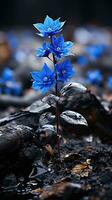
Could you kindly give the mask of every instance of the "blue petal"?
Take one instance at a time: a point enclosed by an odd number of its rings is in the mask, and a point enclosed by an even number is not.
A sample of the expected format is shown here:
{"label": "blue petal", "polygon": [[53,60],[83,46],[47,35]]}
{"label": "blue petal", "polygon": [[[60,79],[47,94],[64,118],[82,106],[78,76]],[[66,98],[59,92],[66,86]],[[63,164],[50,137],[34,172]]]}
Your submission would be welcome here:
{"label": "blue petal", "polygon": [[40,89],[40,84],[38,82],[34,81],[32,84],[32,88],[36,90]]}
{"label": "blue petal", "polygon": [[37,24],[33,24],[34,27],[41,32],[42,31],[43,33],[44,29],[44,25],[41,23],[35,23]]}
{"label": "blue petal", "polygon": [[44,21],[44,26],[50,27],[49,26],[51,25],[52,27],[53,23],[53,19],[51,18],[47,15]]}
{"label": "blue petal", "polygon": [[48,76],[52,74],[52,70],[48,67],[46,63],[45,63],[43,67],[43,73],[44,73]]}
{"label": "blue petal", "polygon": [[74,44],[74,43],[70,41],[66,41],[68,42],[65,42],[65,48],[71,48]]}
{"label": "blue petal", "polygon": [[59,36],[57,39],[57,43],[59,44],[63,44],[64,43],[64,39],[63,35]]}
{"label": "blue petal", "polygon": [[53,44],[54,47],[57,46],[57,38],[56,37],[52,37],[52,42],[51,47]]}
{"label": "blue petal", "polygon": [[[73,77],[74,73],[75,73],[72,67],[72,65],[70,61],[68,60],[64,61],[63,63],[59,63],[55,66],[58,73],[58,80],[62,82],[68,81],[69,79]],[[65,71],[65,73],[62,72]]]}
{"label": "blue petal", "polygon": [[42,47],[37,49],[36,50],[36,56],[41,57],[48,57],[49,53],[50,53],[49,44],[46,44],[46,42],[44,42]]}
{"label": "blue petal", "polygon": [[39,72],[31,72],[31,75],[32,77],[35,81],[40,80],[41,80],[41,77]]}
{"label": "blue petal", "polygon": [[46,87],[42,87],[41,90],[42,93],[44,94],[48,92],[51,88]]}
{"label": "blue petal", "polygon": [[48,56],[49,53],[46,46],[45,48],[42,47],[40,48],[36,49],[36,56],[40,57],[44,57]]}
{"label": "blue petal", "polygon": [[61,28],[64,26],[65,22],[66,21],[62,22],[61,23]]}
{"label": "blue petal", "polygon": [[47,36],[43,33],[38,33],[36,34],[42,37],[43,37]]}

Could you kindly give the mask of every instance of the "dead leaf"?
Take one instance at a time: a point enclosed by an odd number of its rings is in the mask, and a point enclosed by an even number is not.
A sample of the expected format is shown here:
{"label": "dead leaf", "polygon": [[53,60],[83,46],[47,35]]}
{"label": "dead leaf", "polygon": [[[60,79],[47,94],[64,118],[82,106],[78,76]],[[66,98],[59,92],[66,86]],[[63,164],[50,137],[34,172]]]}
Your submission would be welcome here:
{"label": "dead leaf", "polygon": [[38,188],[34,190],[30,193],[37,195],[37,194],[40,195],[43,191],[43,189],[42,188]]}
{"label": "dead leaf", "polygon": [[50,156],[54,156],[54,152],[50,144],[48,144],[44,146],[47,151],[48,152]]}
{"label": "dead leaf", "polygon": [[68,194],[70,196],[72,192],[73,195],[73,191],[75,193],[76,191],[80,191],[81,193],[82,187],[80,184],[76,184],[71,182],[66,181],[62,181],[57,183],[56,183],[46,188],[42,189],[38,188],[38,189],[32,191],[33,194],[37,194],[41,195],[39,196],[41,200],[51,200],[56,199],[60,197],[62,197],[63,199],[64,194]]}
{"label": "dead leaf", "polygon": [[92,171],[92,166],[90,165],[91,159],[87,159],[86,162],[79,164],[75,165],[74,169],[73,167],[71,171],[72,174],[76,174],[82,177],[88,177],[89,175]]}

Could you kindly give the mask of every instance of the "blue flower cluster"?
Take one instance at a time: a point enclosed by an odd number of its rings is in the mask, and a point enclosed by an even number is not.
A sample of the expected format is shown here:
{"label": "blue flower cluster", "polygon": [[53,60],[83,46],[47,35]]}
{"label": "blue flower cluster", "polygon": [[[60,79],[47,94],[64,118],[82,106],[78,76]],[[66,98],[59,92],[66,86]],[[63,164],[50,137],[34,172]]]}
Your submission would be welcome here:
{"label": "blue flower cluster", "polygon": [[107,49],[106,45],[100,44],[95,44],[97,45],[93,44],[91,44],[87,45],[85,48],[84,46],[83,53],[79,56],[78,56],[77,60],[77,64],[82,67],[84,67],[88,65],[92,62],[97,62],[100,58],[101,60],[101,57],[105,54]]}
{"label": "blue flower cluster", "polygon": [[14,74],[12,70],[8,68],[5,68],[2,73],[0,77],[0,94],[4,94],[11,95],[20,96],[22,93],[22,87],[20,83],[16,82],[14,78]]}
{"label": "blue flower cluster", "polygon": [[96,69],[92,69],[94,70],[89,70],[86,75],[86,83],[94,86],[102,86],[102,85],[107,89],[110,91],[112,91],[112,75],[108,76],[105,78],[104,77],[100,70]]}
{"label": "blue flower cluster", "polygon": [[[73,45],[74,44],[70,41],[65,42],[64,39],[63,35],[59,36],[55,36],[61,31],[62,31],[62,28],[65,23],[66,22],[60,22],[60,18],[54,20],[48,16],[45,17],[44,23],[40,23],[34,24],[34,27],[39,31],[39,35],[42,37],[44,37],[44,41],[42,47],[36,49],[36,56],[41,57],[45,57],[49,58],[50,53],[51,54],[53,58],[53,60],[51,59],[54,65],[54,70],[51,70],[46,63],[44,65],[41,71],[36,72],[32,72],[32,76],[33,80],[32,88],[36,90],[40,89],[43,93],[47,92],[50,89],[59,81],[63,83],[67,81],[71,78],[72,78],[74,74],[74,69],[73,71],[72,65],[69,60],[67,60],[63,62],[59,62],[59,59],[63,58],[64,56],[68,56],[72,53],[70,53],[70,49]],[[46,42],[46,38],[49,38],[49,42]]]}
{"label": "blue flower cluster", "polygon": [[88,55],[90,59],[91,60],[95,61],[101,57],[105,51],[106,50],[106,46],[104,45],[91,45],[86,48],[86,52]]}
{"label": "blue flower cluster", "polygon": [[96,85],[100,85],[103,79],[103,76],[101,72],[99,71],[101,70],[96,70],[98,69],[94,70],[89,70],[87,73],[87,83],[89,84]]}

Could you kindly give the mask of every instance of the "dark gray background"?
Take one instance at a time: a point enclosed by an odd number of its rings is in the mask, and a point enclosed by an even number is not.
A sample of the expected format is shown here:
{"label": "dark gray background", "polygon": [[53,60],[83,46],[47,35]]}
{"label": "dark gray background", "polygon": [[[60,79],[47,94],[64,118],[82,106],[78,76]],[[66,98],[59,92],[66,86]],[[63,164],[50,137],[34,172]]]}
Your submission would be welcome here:
{"label": "dark gray background", "polygon": [[45,15],[48,14],[52,17],[62,17],[63,20],[68,19],[71,23],[73,22],[77,24],[82,24],[92,22],[90,23],[95,23],[103,25],[112,25],[112,1],[106,0],[0,0],[0,26],[5,26],[24,25],[26,26],[36,22],[42,19],[44,19]]}

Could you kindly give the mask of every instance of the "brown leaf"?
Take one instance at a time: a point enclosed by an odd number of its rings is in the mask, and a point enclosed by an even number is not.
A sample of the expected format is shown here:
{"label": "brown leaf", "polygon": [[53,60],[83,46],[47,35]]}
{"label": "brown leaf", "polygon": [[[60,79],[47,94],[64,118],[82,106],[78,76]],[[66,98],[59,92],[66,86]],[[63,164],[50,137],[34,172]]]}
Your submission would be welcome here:
{"label": "brown leaf", "polygon": [[88,177],[89,175],[92,171],[92,166],[90,165],[90,161],[92,160],[88,159],[87,158],[86,162],[79,164],[75,165],[74,169],[73,167],[71,171],[72,174],[76,174],[82,177]]}
{"label": "brown leaf", "polygon": [[43,189],[42,188],[38,188],[34,190],[30,193],[37,195],[38,193],[40,195],[43,191]]}
{"label": "brown leaf", "polygon": [[76,184],[69,182],[65,181],[61,181],[61,182],[56,183],[51,186],[48,187],[43,189],[38,188],[38,189],[32,191],[33,194],[40,194],[40,196],[39,196],[41,200],[54,200],[58,198],[58,197],[62,197],[66,194],[68,194],[70,197],[73,193],[77,192],[78,193],[77,191],[81,191],[82,189],[81,185],[80,184]]}
{"label": "brown leaf", "polygon": [[50,144],[48,144],[44,146],[47,151],[50,155],[50,156],[54,156],[54,152]]}

